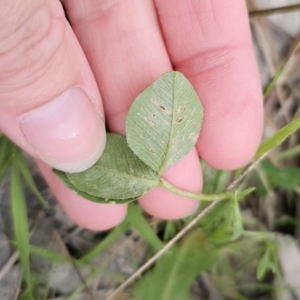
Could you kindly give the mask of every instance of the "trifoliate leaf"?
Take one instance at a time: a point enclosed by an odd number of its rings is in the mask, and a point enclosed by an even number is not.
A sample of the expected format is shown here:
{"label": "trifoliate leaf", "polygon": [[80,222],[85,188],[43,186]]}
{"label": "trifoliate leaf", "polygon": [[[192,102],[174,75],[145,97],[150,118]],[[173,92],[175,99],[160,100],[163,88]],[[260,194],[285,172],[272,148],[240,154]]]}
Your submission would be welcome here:
{"label": "trifoliate leaf", "polygon": [[139,95],[133,103],[128,114],[126,124],[126,130],[127,140],[130,147],[138,157],[154,170],[160,174],[168,167],[175,163],[185,156],[193,147],[197,141],[202,123],[203,115],[203,110],[199,99],[191,83],[180,72],[168,72],[162,76]]}
{"label": "trifoliate leaf", "polygon": [[142,162],[132,151],[127,145],[125,137],[115,134],[107,134],[107,141],[105,149],[100,159],[92,167],[85,171],[80,173],[64,173],[56,170],[56,173],[66,185],[84,197],[93,201],[108,203],[112,201],[118,203],[128,202],[133,200],[155,187],[159,183],[159,179],[155,172]]}

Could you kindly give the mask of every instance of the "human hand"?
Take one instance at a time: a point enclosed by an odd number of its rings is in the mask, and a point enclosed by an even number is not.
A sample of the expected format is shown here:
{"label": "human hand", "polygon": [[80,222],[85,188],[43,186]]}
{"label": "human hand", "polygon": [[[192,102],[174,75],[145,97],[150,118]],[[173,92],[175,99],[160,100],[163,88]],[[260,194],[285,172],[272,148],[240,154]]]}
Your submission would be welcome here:
{"label": "human hand", "polygon": [[[52,172],[51,167],[74,172],[86,169],[98,159],[105,146],[104,110],[109,131],[124,134],[126,115],[132,102],[137,95],[164,73],[174,69],[183,73],[192,83],[199,96],[204,107],[204,122],[197,146],[182,160],[165,171],[163,175],[170,183],[182,189],[201,193],[202,178],[198,155],[213,167],[223,169],[235,169],[247,163],[252,157],[260,141],[263,123],[263,113],[260,83],[252,47],[245,3],[239,0],[185,0],[79,1],[63,0],[71,27],[66,20],[59,0],[17,0],[13,2],[0,0],[0,129],[26,152],[39,159],[38,165],[60,203],[70,218],[83,227],[95,230],[103,230],[119,224],[126,215],[127,205],[99,204],[85,200],[66,188]],[[168,219],[184,217],[197,207],[197,201],[176,195],[159,187],[140,197],[139,202],[146,211],[159,218]]]}

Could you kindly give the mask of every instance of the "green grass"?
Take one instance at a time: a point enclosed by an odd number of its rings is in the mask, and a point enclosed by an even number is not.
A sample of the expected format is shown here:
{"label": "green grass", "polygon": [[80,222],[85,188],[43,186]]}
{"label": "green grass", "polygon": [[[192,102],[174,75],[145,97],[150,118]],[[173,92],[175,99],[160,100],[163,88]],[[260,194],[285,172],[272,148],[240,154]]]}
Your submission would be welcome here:
{"label": "green grass", "polygon": [[16,147],[14,150],[13,159],[11,185],[11,208],[13,224],[15,238],[18,251],[25,281],[27,285],[27,294],[26,299],[33,299],[30,266],[29,256],[30,252],[29,247],[29,226],[27,214],[26,204],[23,193],[21,184],[19,164],[20,159],[20,152]]}

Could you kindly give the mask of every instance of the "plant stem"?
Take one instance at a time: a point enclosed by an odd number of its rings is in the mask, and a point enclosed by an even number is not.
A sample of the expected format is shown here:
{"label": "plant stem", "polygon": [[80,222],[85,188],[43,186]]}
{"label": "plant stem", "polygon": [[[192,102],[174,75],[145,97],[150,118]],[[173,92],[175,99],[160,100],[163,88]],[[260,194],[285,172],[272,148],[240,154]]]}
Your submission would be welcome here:
{"label": "plant stem", "polygon": [[292,5],[286,6],[273,8],[249,12],[250,17],[260,17],[265,16],[270,14],[281,13],[285,13],[294,11],[300,9],[300,4],[294,4],[296,5]]}
{"label": "plant stem", "polygon": [[232,191],[228,191],[223,193],[215,194],[202,194],[194,193],[182,190],[175,187],[165,180],[161,178],[161,186],[165,187],[166,188],[172,192],[179,195],[194,199],[201,201],[205,201],[208,202],[224,200],[228,199],[232,197],[233,197],[234,192]]}
{"label": "plant stem", "polygon": [[279,68],[276,73],[267,86],[264,91],[263,94],[264,99],[266,99],[269,95],[273,89],[276,84],[278,79],[285,69],[288,63],[297,50],[298,50],[300,46],[300,42],[298,39],[298,41],[290,53]]}

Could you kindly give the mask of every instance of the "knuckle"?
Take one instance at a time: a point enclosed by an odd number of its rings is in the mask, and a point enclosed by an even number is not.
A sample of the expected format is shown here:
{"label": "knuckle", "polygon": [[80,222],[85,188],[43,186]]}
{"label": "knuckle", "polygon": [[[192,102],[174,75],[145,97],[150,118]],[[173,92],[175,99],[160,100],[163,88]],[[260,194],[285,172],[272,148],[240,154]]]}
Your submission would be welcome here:
{"label": "knuckle", "polygon": [[128,1],[118,0],[105,0],[99,1],[91,0],[81,1],[65,0],[61,0],[66,8],[68,13],[70,12],[71,16],[71,24],[88,21],[92,22],[112,13],[114,11],[119,9],[121,5]]}
{"label": "knuckle", "polygon": [[0,19],[3,26],[0,26],[0,91],[6,88],[14,88],[26,85],[40,76],[46,66],[59,47],[63,39],[65,23],[64,14],[62,9],[58,1],[59,6],[52,1],[36,0],[29,0],[25,1],[12,1],[13,4],[7,4],[5,8],[0,14]]}

